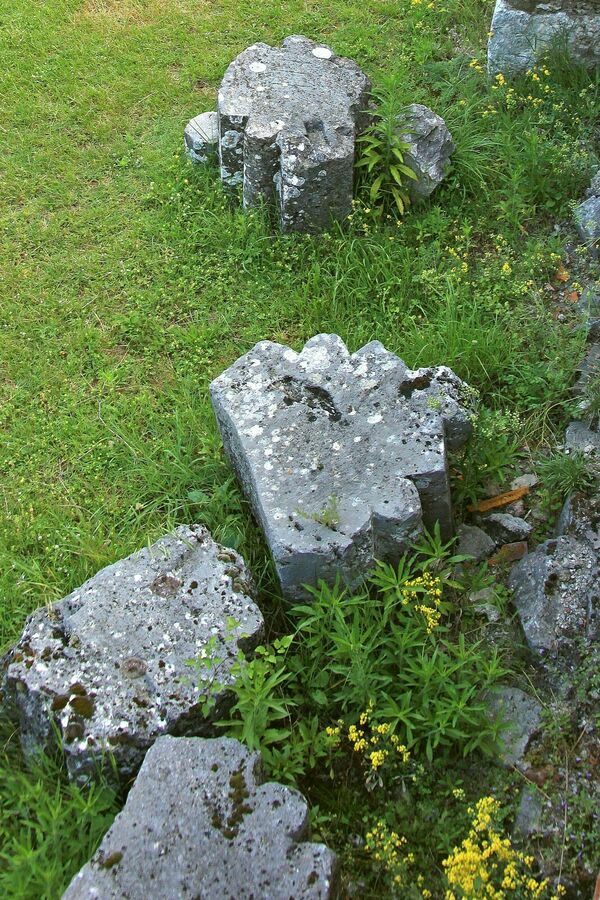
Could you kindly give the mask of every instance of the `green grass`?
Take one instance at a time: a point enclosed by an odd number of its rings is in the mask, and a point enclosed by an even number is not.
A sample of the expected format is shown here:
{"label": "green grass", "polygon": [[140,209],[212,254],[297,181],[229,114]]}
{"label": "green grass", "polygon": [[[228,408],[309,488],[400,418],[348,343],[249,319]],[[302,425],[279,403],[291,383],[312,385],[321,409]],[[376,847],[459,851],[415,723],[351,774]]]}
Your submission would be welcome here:
{"label": "green grass", "polygon": [[[553,68],[542,104],[506,98],[506,88],[491,91],[470,58],[483,56],[492,3],[460,0],[414,5],[408,0],[219,0],[46,0],[0,0],[0,148],[0,503],[0,645],[15,640],[29,610],[64,595],[103,566],[156,538],[175,523],[202,520],[219,539],[244,551],[258,578],[263,603],[276,611],[279,601],[265,549],[223,457],[206,390],[211,379],[258,340],[267,338],[299,345],[317,331],[337,331],[353,349],[376,337],[412,365],[447,363],[479,390],[488,406],[519,413],[518,436],[531,445],[550,443],[560,428],[582,337],[554,320],[543,288],[555,272],[562,241],[551,232],[586,185],[595,148],[587,140],[600,108],[600,84],[592,76]],[[403,101],[425,102],[446,118],[457,143],[454,167],[443,189],[401,223],[378,223],[360,206],[348,226],[321,237],[274,237],[262,212],[246,216],[224,202],[214,170],[194,170],[181,153],[183,125],[196,113],[212,108],[221,76],[234,55],[254,41],[276,42],[291,33],[305,33],[356,59],[377,83],[392,76]],[[517,85],[517,96],[539,95],[536,84]]]}

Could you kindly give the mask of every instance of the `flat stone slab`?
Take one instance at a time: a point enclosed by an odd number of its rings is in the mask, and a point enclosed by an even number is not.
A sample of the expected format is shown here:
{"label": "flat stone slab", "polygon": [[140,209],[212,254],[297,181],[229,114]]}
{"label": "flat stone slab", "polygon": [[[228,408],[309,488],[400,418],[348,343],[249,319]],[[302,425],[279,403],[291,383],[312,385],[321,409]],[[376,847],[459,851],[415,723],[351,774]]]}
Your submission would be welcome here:
{"label": "flat stone slab", "polygon": [[264,782],[260,769],[260,757],[233,739],[176,738],[167,736],[159,738],[147,755],[122,812],[117,817],[94,857],[73,879],[62,900],[178,900],[185,897],[207,900],[288,900],[292,898],[328,898],[335,895],[337,866],[334,854],[322,844],[305,843],[309,829],[308,807],[301,793],[283,785]]}
{"label": "flat stone slab", "polygon": [[439,520],[443,537],[450,538],[453,528],[446,450],[463,444],[471,430],[470,417],[462,402],[464,384],[445,366],[412,371],[378,342],[371,342],[352,355],[337,335],[319,335],[309,340],[300,354],[277,343],[260,342],[211,384],[211,396],[224,446],[270,546],[285,597],[295,599],[307,596],[302,584],[315,585],[320,578],[331,585],[338,576],[351,587],[360,582],[376,559],[396,561],[425,525],[431,527]]}
{"label": "flat stone slab", "polygon": [[403,162],[412,169],[416,176],[416,180],[408,179],[405,185],[413,203],[428,198],[445,178],[451,156],[456,149],[449,130],[442,118],[427,107],[420,104],[411,104],[399,119],[408,128],[408,132],[402,135],[402,139],[409,146]]}
{"label": "flat stone slab", "polygon": [[369,79],[353,61],[336,56],[330,48],[301,36],[290,36],[277,49],[260,42],[243,51],[227,69],[218,94],[221,177],[225,188],[242,188],[244,207],[251,207],[262,201],[276,201],[283,231],[318,231],[346,218],[351,212],[355,139],[365,123],[370,87]]}
{"label": "flat stone slab", "polygon": [[566,42],[568,53],[574,63],[594,67],[600,63],[600,12],[594,0],[511,0],[497,0],[491,24],[491,35],[488,47],[488,69],[491,75],[500,72],[507,75],[524,71],[533,66],[540,57],[550,49],[555,40]]}
{"label": "flat stone slab", "polygon": [[[204,526],[183,526],[139,552],[104,569],[63,600],[33,613],[27,621],[21,639],[5,658],[4,705],[19,715],[23,748],[28,756],[51,745],[55,730],[59,732],[70,778],[84,782],[112,754],[121,775],[127,777],[136,772],[151,744],[163,733],[211,734],[212,721],[225,711],[228,698],[224,685],[231,682],[230,670],[239,648],[248,653],[263,635],[263,618],[252,598],[251,581],[241,556],[215,543]],[[216,705],[210,714],[204,715],[196,679],[204,678],[202,693],[213,695]],[[185,663],[205,655],[215,662],[197,674]]]}

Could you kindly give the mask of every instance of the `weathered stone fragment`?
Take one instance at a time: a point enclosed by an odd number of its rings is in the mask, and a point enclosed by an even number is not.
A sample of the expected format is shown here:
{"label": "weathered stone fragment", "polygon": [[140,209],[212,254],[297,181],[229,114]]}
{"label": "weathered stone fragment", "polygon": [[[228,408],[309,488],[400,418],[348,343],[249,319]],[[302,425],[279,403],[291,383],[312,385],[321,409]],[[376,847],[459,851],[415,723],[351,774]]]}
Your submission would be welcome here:
{"label": "weathered stone fragment", "polygon": [[410,148],[406,153],[404,161],[415,173],[417,180],[406,179],[406,187],[413,203],[428,198],[444,179],[451,156],[455,149],[451,134],[442,118],[427,107],[419,104],[412,104],[401,117],[402,127],[408,130],[402,137]]}
{"label": "weathered stone fragment", "polygon": [[[106,568],[51,608],[38,609],[28,620],[21,639],[5,659],[4,701],[19,714],[24,751],[29,755],[50,745],[55,725],[60,736],[70,777],[83,781],[112,753],[124,778],[136,772],[148,748],[161,733],[210,733],[212,719],[220,717],[226,707],[227,695],[224,685],[231,682],[230,668],[240,647],[248,653],[262,636],[263,618],[252,599],[248,573],[240,556],[214,542],[205,527],[181,527],[149,547]],[[199,677],[205,686],[200,691],[213,696],[217,704],[211,715],[204,715],[196,682]],[[186,662],[204,656],[208,658],[207,666],[196,675]]]}
{"label": "weathered stone fragment", "polygon": [[353,61],[335,55],[331,49],[300,36],[290,36],[276,49],[260,42],[242,52],[227,69],[218,94],[221,176],[226,189],[242,186],[244,207],[251,207],[262,201],[276,201],[283,231],[313,231],[327,228],[333,220],[344,220],[351,211],[355,138],[364,125],[370,87],[367,77]]}
{"label": "weathered stone fragment", "polygon": [[600,455],[600,432],[590,429],[585,423],[577,421],[572,421],[567,428],[565,436],[565,450],[569,453],[581,453],[587,456],[595,456]]}
{"label": "weathered stone fragment", "polygon": [[496,545],[518,542],[527,539],[530,535],[532,531],[532,527],[528,522],[521,518],[505,513],[491,513],[481,519],[481,525]]}
{"label": "weathered stone fragment", "polygon": [[307,803],[299,792],[277,783],[264,783],[260,769],[260,757],[233,739],[176,738],[167,736],[159,738],[147,755],[122,812],[117,817],[94,857],[73,879],[62,900],[120,900],[125,897],[135,900],[173,900],[184,897],[222,900],[311,898],[323,900],[336,894],[336,856],[322,844],[307,843],[309,823]]}
{"label": "weathered stone fragment", "polygon": [[456,549],[457,554],[471,556],[475,561],[479,562],[489,557],[494,551],[496,546],[493,540],[482,529],[477,526],[473,526],[462,524],[458,531],[458,539]]}
{"label": "weathered stone fragment", "polygon": [[600,494],[589,496],[579,491],[569,496],[564,504],[557,522],[555,534],[558,536],[571,535],[582,541],[587,542],[600,557]]}
{"label": "weathered stone fragment", "polygon": [[[598,247],[600,240],[600,196],[593,196],[579,204],[575,210],[575,220],[578,232],[581,239],[588,247],[592,255],[596,256],[598,253]],[[598,36],[600,42],[600,28]]]}
{"label": "weathered stone fragment", "polygon": [[598,639],[600,631],[600,576],[597,553],[589,543],[571,535],[566,535],[545,542],[513,567],[508,583],[514,592],[514,600],[528,644],[535,651],[543,655],[574,657],[577,642],[591,642]]}
{"label": "weathered stone fragment", "polygon": [[216,112],[206,112],[197,116],[188,122],[184,132],[184,144],[186,155],[195,163],[204,164],[217,156],[219,143],[218,117]]}
{"label": "weathered stone fragment", "polygon": [[499,757],[502,763],[510,767],[515,766],[522,769],[525,764],[525,756],[529,743],[534,735],[539,729],[541,722],[541,707],[538,702],[520,689],[506,686],[500,686],[490,691],[487,700],[487,704],[490,716],[500,718],[504,725],[501,740],[501,745]]}
{"label": "weathered stone fragment", "polygon": [[497,0],[491,26],[491,35],[488,47],[488,69],[491,74],[501,73],[508,74],[522,72],[533,66],[538,58],[548,51],[555,43],[565,44],[572,62],[593,67],[600,63],[600,11],[595,0]]}
{"label": "weathered stone fragment", "polygon": [[471,431],[469,416],[461,404],[462,383],[447,366],[410,371],[401,360],[374,341],[352,355],[337,335],[316,335],[299,354],[282,345],[262,341],[211,384],[211,396],[225,448],[270,546],[285,596],[294,599],[305,595],[302,584],[316,585],[318,578],[332,584],[339,575],[348,585],[358,584],[376,559],[396,560],[425,523],[430,528],[439,520],[443,537],[450,537],[453,530],[446,449],[462,445]]}

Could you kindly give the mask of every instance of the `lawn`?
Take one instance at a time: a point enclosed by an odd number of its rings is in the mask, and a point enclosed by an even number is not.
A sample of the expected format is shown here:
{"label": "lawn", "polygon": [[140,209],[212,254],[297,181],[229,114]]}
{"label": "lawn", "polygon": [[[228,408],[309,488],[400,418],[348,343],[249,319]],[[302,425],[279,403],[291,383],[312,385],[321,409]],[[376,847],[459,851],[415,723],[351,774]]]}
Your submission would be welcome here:
{"label": "lawn", "polygon": [[[286,621],[265,549],[222,452],[206,389],[211,379],[261,338],[299,346],[317,331],[338,332],[352,349],[377,338],[412,366],[446,363],[479,392],[489,412],[476,458],[460,482],[459,504],[480,496],[487,475],[501,477],[516,453],[506,449],[514,438],[526,463],[555,449],[569,416],[569,390],[585,336],[571,328],[576,314],[555,315],[556,278],[566,237],[553,226],[571,219],[571,206],[590,182],[600,111],[600,79],[558,66],[517,83],[488,85],[482,67],[492,4],[478,0],[107,0],[0,0],[1,96],[0,143],[0,500],[0,643],[4,649],[18,637],[28,612],[63,596],[102,567],[148,543],[179,522],[204,521],[218,540],[240,549],[253,569],[274,634],[284,631]],[[375,219],[366,202],[359,203],[348,225],[321,236],[274,236],[266,212],[244,214],[224,201],[215,169],[193,168],[182,153],[183,126],[194,114],[214,108],[216,89],[230,60],[253,41],[276,43],[293,32],[305,34],[356,60],[372,78],[406,102],[424,102],[445,118],[458,145],[452,170],[441,191],[400,220]],[[23,775],[13,730],[7,725],[0,800],[5,842],[0,854],[0,884],[4,897],[57,897],[102,833],[114,804],[105,794],[84,798],[67,790],[53,764]]]}

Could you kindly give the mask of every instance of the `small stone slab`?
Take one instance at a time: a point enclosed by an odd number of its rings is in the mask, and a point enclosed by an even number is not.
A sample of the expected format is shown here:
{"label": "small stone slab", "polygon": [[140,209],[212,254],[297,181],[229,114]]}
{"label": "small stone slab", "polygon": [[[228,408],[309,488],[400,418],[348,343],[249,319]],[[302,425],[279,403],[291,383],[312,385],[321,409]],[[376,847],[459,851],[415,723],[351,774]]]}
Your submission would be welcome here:
{"label": "small stone slab", "polygon": [[500,686],[489,692],[487,699],[487,707],[491,717],[499,717],[504,726],[501,736],[499,758],[503,764],[510,767],[515,766],[521,769],[525,766],[525,754],[532,737],[540,729],[542,708],[538,702],[520,689],[507,686]]}
{"label": "small stone slab", "polygon": [[249,752],[240,742],[230,739],[175,738],[167,735],[158,739],[147,755],[122,812],[117,817],[94,857],[73,879],[62,900],[123,900],[173,900],[186,897],[207,900],[232,900],[308,898],[319,900],[335,896],[337,867],[335,855],[323,844],[305,843],[310,828],[307,804],[301,793],[280,784],[263,782],[259,754]]}
{"label": "small stone slab", "polygon": [[216,112],[205,112],[197,116],[188,122],[184,132],[184,146],[186,154],[194,163],[204,164],[216,158],[219,144],[218,117]]}
{"label": "small stone slab", "polygon": [[[135,774],[149,746],[163,733],[211,733],[212,720],[220,718],[226,708],[231,666],[240,648],[248,653],[262,637],[264,619],[251,597],[251,581],[241,556],[215,543],[204,526],[183,526],[145,549],[100,571],[80,588],[51,607],[38,610],[29,617],[19,643],[7,654],[3,691],[5,704],[19,715],[24,752],[29,756],[52,745],[55,728],[62,744],[70,778],[85,782],[112,755],[123,778]],[[207,682],[204,691],[213,695],[217,705],[208,717],[202,711],[197,683],[199,675]],[[215,663],[196,675],[186,662],[206,654]]]}
{"label": "small stone slab", "polygon": [[456,148],[451,135],[443,119],[426,106],[419,104],[411,104],[400,118],[403,127],[409,130],[401,136],[409,148],[406,152],[404,162],[412,169],[416,176],[416,180],[407,179],[405,185],[413,203],[428,198],[445,178],[451,156]]}
{"label": "small stone slab", "polygon": [[509,577],[509,586],[514,592],[514,600],[528,644],[535,651],[543,655],[564,656],[565,660],[576,659],[575,648],[577,643],[597,640],[600,635],[600,574],[597,554],[589,543],[569,534],[545,542],[515,565]]}
{"label": "small stone slab", "polygon": [[276,201],[283,231],[317,231],[329,227],[333,221],[345,219],[351,212],[355,139],[365,123],[370,87],[369,79],[353,61],[336,56],[330,48],[301,36],[292,36],[285,39],[282,47],[274,48],[262,43],[255,44],[241,53],[227,69],[218,94],[221,176],[224,186],[231,189],[242,187],[244,207],[251,207],[262,201]]}
{"label": "small stone slab", "polygon": [[492,513],[481,518],[480,524],[496,545],[519,542],[528,539],[532,532],[532,526],[525,520],[519,517],[506,513]]}
{"label": "small stone slab", "polygon": [[462,524],[458,531],[458,539],[456,549],[457,555],[466,555],[472,557],[476,562],[480,562],[487,558],[494,552],[496,545],[486,532],[477,526]]}
{"label": "small stone slab", "polygon": [[277,343],[260,342],[211,384],[211,396],[224,446],[270,546],[284,595],[292,600],[307,596],[302,584],[316,585],[319,578],[332,585],[338,576],[351,587],[360,582],[376,559],[396,561],[425,524],[430,528],[439,520],[443,538],[451,537],[453,528],[446,450],[461,445],[471,432],[470,416],[462,404],[463,384],[447,366],[413,371],[376,341],[351,355],[338,335],[319,335],[309,340],[300,354]]}

